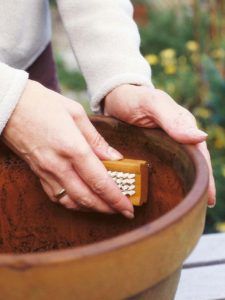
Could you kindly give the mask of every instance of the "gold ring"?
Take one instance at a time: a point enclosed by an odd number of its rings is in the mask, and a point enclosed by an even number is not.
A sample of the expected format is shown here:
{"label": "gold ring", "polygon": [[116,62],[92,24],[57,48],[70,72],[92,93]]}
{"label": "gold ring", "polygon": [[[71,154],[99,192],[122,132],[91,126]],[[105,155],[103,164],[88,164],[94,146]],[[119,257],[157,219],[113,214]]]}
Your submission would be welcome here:
{"label": "gold ring", "polygon": [[59,201],[62,197],[66,195],[66,190],[65,189],[61,189],[57,194],[56,193],[54,197]]}

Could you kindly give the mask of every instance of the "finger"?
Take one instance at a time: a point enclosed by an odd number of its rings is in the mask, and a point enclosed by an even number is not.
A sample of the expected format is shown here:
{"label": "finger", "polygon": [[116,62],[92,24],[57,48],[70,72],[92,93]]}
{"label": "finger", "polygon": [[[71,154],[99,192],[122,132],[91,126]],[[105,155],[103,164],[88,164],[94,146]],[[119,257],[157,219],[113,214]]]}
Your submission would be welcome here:
{"label": "finger", "polygon": [[[76,202],[72,201],[68,195],[64,195],[58,202],[68,209],[70,209],[78,211],[82,210],[82,209]],[[85,210],[84,208],[83,211]]]}
{"label": "finger", "polygon": [[207,137],[206,133],[198,129],[194,116],[186,109],[177,104],[170,96],[163,92],[161,91],[155,93],[154,98],[149,101],[147,106],[151,115],[155,122],[167,132],[172,138],[178,142],[183,143],[194,144],[205,141]]}
{"label": "finger", "polygon": [[[52,202],[53,202],[57,203],[58,201],[56,197],[55,196],[56,186],[54,189],[53,186],[48,183],[49,182],[44,179],[45,178],[40,178],[41,186],[42,184],[43,189],[46,193]],[[61,189],[59,185],[57,185],[58,187],[57,191]]]}
{"label": "finger", "polygon": [[66,195],[60,199],[59,202],[61,204],[66,207],[66,208],[71,209],[78,211],[87,212],[98,212],[108,214],[113,214],[117,213],[113,210],[107,208],[105,209],[99,209],[95,207],[91,208],[89,208],[84,205],[79,204],[78,205],[79,201],[75,202],[70,199],[68,195]]}
{"label": "finger", "polygon": [[64,206],[69,209],[79,210],[79,205],[75,203],[75,202],[70,199],[68,195],[65,195],[61,198],[59,200],[55,197],[56,191],[56,186],[58,186],[58,188],[57,190],[61,190],[60,189],[59,185],[54,182],[54,184],[50,184],[46,181],[44,179],[40,179],[40,181],[44,190],[51,200],[56,203],[60,203]]}
{"label": "finger", "polygon": [[108,174],[106,169],[101,161],[97,157],[92,150],[78,128],[76,126],[74,129],[74,136],[76,136],[76,140],[78,147],[70,147],[69,153],[63,152],[71,162],[74,168],[78,174],[82,179],[96,195],[105,201],[111,207],[122,213],[125,216],[129,218],[133,218],[133,212],[134,210],[132,205],[128,198],[122,194],[120,190],[116,184]]}
{"label": "finger", "polygon": [[80,208],[84,208],[89,210],[96,211],[109,214],[115,213],[115,210],[109,206],[106,202],[96,195],[91,190],[85,183],[73,170],[74,169],[70,169],[65,172],[59,176],[59,180],[61,184],[65,189],[70,197]]}
{"label": "finger", "polygon": [[[52,190],[53,190],[51,186],[46,182],[44,180],[40,180],[44,190],[52,201],[60,204],[64,206],[65,208],[77,211],[87,212],[91,212],[91,209],[89,209],[83,206],[82,207],[77,203],[72,200],[71,199],[66,193],[62,198],[61,197],[58,201],[54,196]],[[109,213],[111,213],[110,211]]]}
{"label": "finger", "polygon": [[197,145],[196,146],[201,152],[205,158],[207,162],[209,170],[209,179],[208,196],[208,206],[213,207],[215,206],[216,202],[216,192],[215,181],[213,176],[213,172],[211,162],[209,151],[208,151],[206,142],[204,142]]}
{"label": "finger", "polygon": [[72,210],[84,212],[88,213],[92,212],[96,212],[108,214],[115,214],[116,212],[112,210],[112,211],[107,210],[105,211],[101,211],[97,209],[93,208],[94,209],[88,208],[86,207],[78,204],[74,202],[70,199],[68,195],[66,195],[60,199],[59,202],[61,204],[68,209],[72,209]]}
{"label": "finger", "polygon": [[118,160],[123,158],[123,155],[116,150],[117,149],[112,148],[98,132],[92,124],[89,119],[82,106],[78,106],[73,104],[75,103],[70,103],[70,109],[74,120],[77,126],[78,127],[93,150],[98,157],[103,160]]}
{"label": "finger", "polygon": [[[88,211],[92,210],[105,213],[111,214],[115,212],[110,206],[101,199],[95,195],[93,193],[80,178],[76,174],[72,168],[65,172],[60,172],[57,180],[54,175],[49,174],[45,173],[42,177],[41,182],[45,191],[53,202],[58,202],[64,205],[65,207],[76,210]],[[67,194],[58,200],[57,200],[55,196],[62,188],[64,187]],[[58,169],[61,169],[59,161],[58,163]]]}

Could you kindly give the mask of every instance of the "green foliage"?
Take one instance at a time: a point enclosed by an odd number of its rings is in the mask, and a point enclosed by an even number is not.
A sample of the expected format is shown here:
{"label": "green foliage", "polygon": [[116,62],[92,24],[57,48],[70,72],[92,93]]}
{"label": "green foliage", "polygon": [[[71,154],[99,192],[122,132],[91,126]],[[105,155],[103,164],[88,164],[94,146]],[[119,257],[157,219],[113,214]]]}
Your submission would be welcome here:
{"label": "green foliage", "polygon": [[209,57],[205,56],[203,56],[203,62],[205,73],[205,80],[207,81],[209,88],[209,96],[208,94],[209,99],[208,101],[210,105],[213,110],[212,122],[219,125],[224,127],[225,125],[225,102],[224,104],[225,96],[225,81],[215,66],[215,63]]}
{"label": "green foliage", "polygon": [[145,55],[149,53],[149,52],[157,54],[163,49],[168,48],[176,48],[178,54],[184,53],[185,47],[185,42],[194,38],[193,33],[194,32],[192,19],[190,15],[187,10],[183,9],[180,16],[177,16],[176,10],[157,11],[159,10],[149,10],[149,23],[145,26],[139,28],[141,36],[141,52]]}

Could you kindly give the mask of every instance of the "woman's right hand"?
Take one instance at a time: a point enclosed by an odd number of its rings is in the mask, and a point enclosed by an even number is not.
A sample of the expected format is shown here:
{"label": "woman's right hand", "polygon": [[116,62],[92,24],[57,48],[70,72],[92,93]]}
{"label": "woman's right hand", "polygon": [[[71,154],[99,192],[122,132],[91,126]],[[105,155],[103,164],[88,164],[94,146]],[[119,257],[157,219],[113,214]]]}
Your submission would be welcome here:
{"label": "woman's right hand", "polygon": [[3,132],[3,139],[7,145],[23,159],[27,162],[36,175],[40,178],[41,184],[51,200],[56,202],[56,194],[62,189],[66,189],[66,195],[59,200],[61,204],[68,208],[76,210],[92,210],[107,213],[112,213],[119,212],[129,218],[133,218],[133,207],[129,199],[122,194],[120,190],[108,174],[100,159],[113,160],[121,159],[122,155],[114,149],[110,147],[99,133],[98,133],[89,120],[84,110],[80,104],[65,97],[46,88],[34,81],[29,80],[25,90]]}

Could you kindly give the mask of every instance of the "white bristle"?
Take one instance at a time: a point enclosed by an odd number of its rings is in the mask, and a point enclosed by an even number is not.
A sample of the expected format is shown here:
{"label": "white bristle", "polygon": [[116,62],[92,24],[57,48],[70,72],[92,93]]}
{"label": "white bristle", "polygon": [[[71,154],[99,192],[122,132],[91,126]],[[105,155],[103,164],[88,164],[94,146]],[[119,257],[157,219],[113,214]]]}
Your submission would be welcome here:
{"label": "white bristle", "polygon": [[117,178],[123,178],[123,172],[118,172],[117,174]]}
{"label": "white bristle", "polygon": [[124,184],[131,184],[135,183],[135,179],[126,179],[122,182],[124,182]]}
{"label": "white bristle", "polygon": [[129,187],[128,185],[128,190],[134,190],[135,189],[135,185],[130,185]]}
{"label": "white bristle", "polygon": [[129,196],[133,196],[135,193],[135,191],[122,191],[123,194]]}
{"label": "white bristle", "polygon": [[119,178],[120,179],[116,179],[116,183],[119,184],[121,184],[123,181],[123,179]]}
{"label": "white bristle", "polygon": [[129,186],[128,185],[124,185],[123,187],[122,185],[122,190],[124,191],[129,189]]}
{"label": "white bristle", "polygon": [[120,189],[123,194],[129,196],[133,196],[135,193],[135,174],[131,173],[125,173],[123,172],[111,171],[109,169],[108,173],[116,183]]}
{"label": "white bristle", "polygon": [[135,193],[135,191],[126,191],[126,194],[130,196],[133,196]]}

